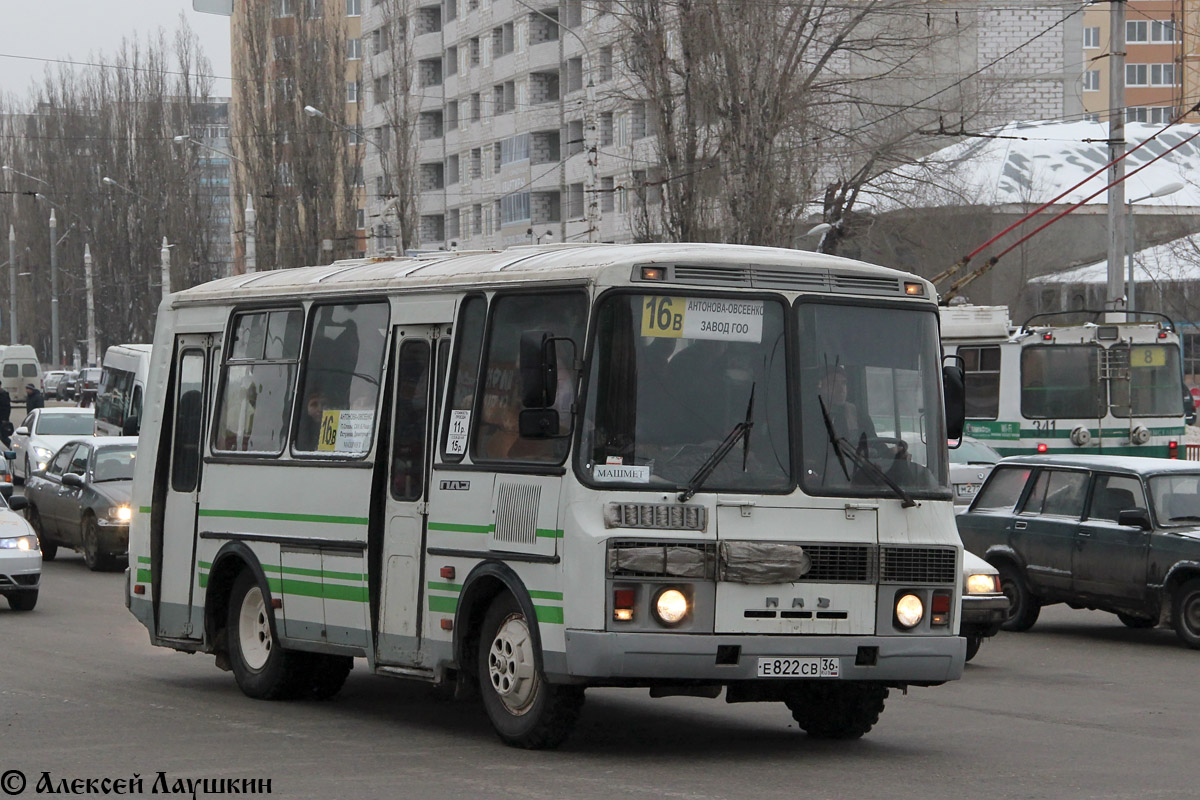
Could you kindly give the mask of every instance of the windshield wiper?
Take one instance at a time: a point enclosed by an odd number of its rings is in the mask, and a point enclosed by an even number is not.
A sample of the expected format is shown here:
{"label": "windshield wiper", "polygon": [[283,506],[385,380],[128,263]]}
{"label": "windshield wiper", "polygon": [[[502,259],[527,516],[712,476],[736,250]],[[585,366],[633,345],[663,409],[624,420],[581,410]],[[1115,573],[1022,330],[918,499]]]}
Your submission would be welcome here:
{"label": "windshield wiper", "polygon": [[844,438],[837,435],[826,407],[823,398],[818,395],[820,406],[829,438],[834,447],[841,467],[848,480],[850,479],[842,454],[850,457],[859,468],[867,471],[869,475],[891,488],[902,501],[902,507],[907,508],[915,506],[915,502],[910,495],[864,454],[858,452],[854,446]]}
{"label": "windshield wiper", "polygon": [[1185,515],[1181,516],[1174,516],[1169,519],[1170,522],[1181,521],[1200,521],[1200,516],[1196,515]]}
{"label": "windshield wiper", "polygon": [[753,425],[753,411],[756,382],[752,384],[745,420],[737,423],[717,448],[705,461],[689,481],[685,490],[678,495],[679,502],[687,502],[695,495],[725,457],[742,438],[744,442],[743,472],[746,470],[749,448],[749,435]]}

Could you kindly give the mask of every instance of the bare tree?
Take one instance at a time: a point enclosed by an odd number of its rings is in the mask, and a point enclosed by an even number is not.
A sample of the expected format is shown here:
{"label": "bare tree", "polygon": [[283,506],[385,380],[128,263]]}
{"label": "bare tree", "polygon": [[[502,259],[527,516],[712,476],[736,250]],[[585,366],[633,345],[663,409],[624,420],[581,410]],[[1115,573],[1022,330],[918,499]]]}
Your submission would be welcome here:
{"label": "bare tree", "polygon": [[[257,214],[258,268],[299,266],[324,261],[322,242],[333,243],[333,257],[344,257],[358,249],[356,214],[362,175],[361,119],[347,112],[346,91],[347,38],[335,0],[306,0],[296,3],[289,16],[274,16],[273,4],[251,0],[237,0],[233,24],[242,46],[235,49],[235,74],[246,77],[237,87],[232,121],[235,148],[242,163],[235,173],[234,214],[243,215],[246,195],[253,197]],[[318,109],[324,118],[309,117],[305,112],[306,105]]]}

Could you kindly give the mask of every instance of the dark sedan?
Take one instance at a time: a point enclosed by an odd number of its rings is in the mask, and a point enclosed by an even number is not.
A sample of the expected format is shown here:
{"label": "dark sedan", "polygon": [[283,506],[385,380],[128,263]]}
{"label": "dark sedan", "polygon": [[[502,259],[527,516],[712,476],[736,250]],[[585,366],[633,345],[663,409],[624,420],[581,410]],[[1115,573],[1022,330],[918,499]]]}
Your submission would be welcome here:
{"label": "dark sedan", "polygon": [[964,547],[996,566],[1011,607],[1004,628],[1024,631],[1035,624],[1042,606],[1055,603],[1112,612],[1129,628],[1147,628],[1170,623],[1183,643],[1200,650],[1200,463],[1151,458],[1090,456],[1025,456],[1005,459],[999,463],[968,510],[956,517]]}
{"label": "dark sedan", "polygon": [[90,570],[112,569],[123,565],[128,546],[129,523],[132,515],[130,501],[137,437],[87,438],[67,442],[51,459],[45,470],[37,472],[27,479],[25,493],[30,503],[26,512],[29,521],[38,534],[44,560],[53,560],[60,545],[81,551]]}

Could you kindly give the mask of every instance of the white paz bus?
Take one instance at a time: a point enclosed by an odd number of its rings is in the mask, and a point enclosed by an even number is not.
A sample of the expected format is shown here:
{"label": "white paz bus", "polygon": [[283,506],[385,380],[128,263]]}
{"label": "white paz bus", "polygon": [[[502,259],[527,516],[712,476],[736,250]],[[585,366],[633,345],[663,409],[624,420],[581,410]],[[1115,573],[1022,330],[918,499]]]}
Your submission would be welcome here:
{"label": "white paz bus", "polygon": [[649,687],[654,696],[681,694],[783,703],[810,736],[854,739],[872,728],[890,688],[935,685],[961,677],[965,641],[958,636],[962,559],[948,477],[946,437],[961,425],[961,371],[942,365],[933,287],[915,276],[840,258],[769,248],[676,244],[552,246],[347,262],[231,277],[171,295],[159,312],[137,462],[127,599],[157,645],[213,653],[247,695],[258,698],[329,697],[339,690],[356,656],[377,673],[478,690],[496,731],[510,745],[551,748],[565,737],[580,712],[586,686]]}

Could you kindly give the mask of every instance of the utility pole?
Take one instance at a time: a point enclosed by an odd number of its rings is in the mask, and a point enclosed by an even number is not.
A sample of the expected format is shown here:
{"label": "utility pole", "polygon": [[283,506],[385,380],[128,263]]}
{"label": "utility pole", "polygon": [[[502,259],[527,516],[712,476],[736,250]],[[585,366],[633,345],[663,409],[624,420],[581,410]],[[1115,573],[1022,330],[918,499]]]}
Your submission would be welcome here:
{"label": "utility pole", "polygon": [[96,351],[97,347],[96,340],[94,289],[92,257],[90,253],[90,246],[85,244],[84,262],[86,297],[87,352],[87,366],[93,366],[96,362]]}
{"label": "utility pole", "polygon": [[57,222],[54,209],[52,208],[49,222],[50,236],[51,286],[51,326],[53,359],[50,363],[57,368],[62,362],[61,357],[59,333],[59,309],[57,263]]}
{"label": "utility pole", "polygon": [[18,344],[17,335],[16,268],[16,238],[14,225],[10,224],[9,239],[9,273],[10,307],[9,316],[10,344]]}
{"label": "utility pole", "polygon": [[166,299],[171,292],[170,257],[170,251],[167,237],[165,235],[162,240],[162,247],[160,252],[161,264],[161,281],[162,299]]}
{"label": "utility pole", "polygon": [[1126,0],[1110,0],[1110,23],[1109,74],[1110,92],[1108,122],[1110,167],[1108,172],[1107,209],[1108,236],[1107,307],[1111,313],[1106,315],[1106,322],[1116,322],[1129,319],[1128,313],[1121,313],[1124,293],[1123,259],[1126,247],[1125,206],[1125,165],[1122,157],[1126,152],[1125,129],[1125,100]]}
{"label": "utility pole", "polygon": [[245,270],[247,274],[256,272],[256,236],[255,232],[256,222],[256,214],[252,204],[252,196],[248,194],[245,209],[244,225],[246,234],[245,261]]}

